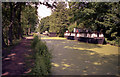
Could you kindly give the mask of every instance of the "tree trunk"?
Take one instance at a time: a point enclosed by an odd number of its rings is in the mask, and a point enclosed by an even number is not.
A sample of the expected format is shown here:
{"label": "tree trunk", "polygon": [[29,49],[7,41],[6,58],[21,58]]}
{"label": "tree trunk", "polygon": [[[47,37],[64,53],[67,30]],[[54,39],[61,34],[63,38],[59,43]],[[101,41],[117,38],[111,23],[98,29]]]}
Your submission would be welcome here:
{"label": "tree trunk", "polygon": [[6,47],[8,45],[5,44],[3,32],[2,30],[2,47]]}
{"label": "tree trunk", "polygon": [[12,45],[13,44],[12,41],[13,37],[12,39],[12,31],[13,19],[13,10],[14,12],[12,2],[10,2],[10,11],[11,9],[10,14],[10,20],[11,24],[9,26],[8,37],[9,37],[8,40],[9,44],[7,45]]}
{"label": "tree trunk", "polygon": [[28,28],[26,28],[26,35],[28,35]]}
{"label": "tree trunk", "polygon": [[30,35],[30,28],[28,28],[28,32]]}
{"label": "tree trunk", "polygon": [[23,38],[22,34],[21,21],[21,6],[20,4],[19,10],[18,19],[19,25],[18,34],[19,38]]}

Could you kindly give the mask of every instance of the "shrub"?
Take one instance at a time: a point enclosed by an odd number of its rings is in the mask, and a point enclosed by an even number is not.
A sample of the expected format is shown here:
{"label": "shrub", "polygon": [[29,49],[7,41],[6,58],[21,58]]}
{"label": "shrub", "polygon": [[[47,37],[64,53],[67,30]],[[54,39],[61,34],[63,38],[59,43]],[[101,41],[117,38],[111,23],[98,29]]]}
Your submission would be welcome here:
{"label": "shrub", "polygon": [[47,47],[45,42],[41,41],[38,37],[39,36],[35,36],[32,43],[32,48],[34,49],[35,53],[33,56],[35,60],[35,64],[33,68],[32,67],[32,71],[31,74],[34,75],[41,75],[39,76],[49,75],[51,66],[51,60],[50,62],[51,55]]}
{"label": "shrub", "polygon": [[106,38],[105,39],[107,42],[108,43],[112,45],[120,46],[120,37],[115,38],[117,39],[111,41]]}
{"label": "shrub", "polygon": [[38,36],[34,36],[34,38],[32,44],[32,48],[36,48],[35,47],[37,43],[38,42],[39,42]]}

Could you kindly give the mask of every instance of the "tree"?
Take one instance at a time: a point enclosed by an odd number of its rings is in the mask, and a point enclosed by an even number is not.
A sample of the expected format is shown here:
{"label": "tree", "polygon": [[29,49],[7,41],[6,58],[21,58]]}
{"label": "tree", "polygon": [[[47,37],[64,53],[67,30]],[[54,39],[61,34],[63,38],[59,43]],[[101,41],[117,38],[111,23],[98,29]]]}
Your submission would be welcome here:
{"label": "tree", "polygon": [[40,33],[44,32],[45,31],[49,31],[50,24],[49,23],[50,17],[48,16],[42,19],[41,20],[38,28],[39,28]]}
{"label": "tree", "polygon": [[51,32],[55,32],[59,35],[57,36],[64,36],[64,33],[67,28],[67,24],[69,24],[68,20],[67,16],[68,18],[67,14],[68,16],[67,11],[68,11],[66,7],[66,4],[63,2],[59,2],[56,7],[53,11],[52,15],[50,17],[50,22],[49,20],[50,27],[49,31]]}
{"label": "tree", "polygon": [[[23,37],[23,35],[22,37],[24,31],[25,25],[28,21],[27,26],[29,22],[29,25],[32,25],[27,28],[32,29],[29,31],[33,31],[34,30],[36,25],[38,21],[38,18],[36,12],[37,9],[33,6],[30,4],[28,4],[24,2],[10,2],[8,3],[2,3],[2,20],[3,18],[2,25],[2,36],[3,36],[2,38],[3,46],[8,45],[12,45],[13,43],[12,41],[16,39],[19,39]],[[26,19],[26,20],[27,21],[25,22],[21,22],[24,21],[23,18]],[[27,11],[26,11],[23,9],[27,9]],[[30,7],[32,8],[28,8],[28,6]]]}
{"label": "tree", "polygon": [[30,32],[35,30],[35,26],[36,26],[38,22],[38,18],[36,14],[36,8],[30,5],[26,6],[22,13],[22,17],[21,20],[23,27],[24,29],[25,27],[24,32],[26,32],[27,36],[29,33],[32,33]]}
{"label": "tree", "polygon": [[[118,30],[120,29],[119,24],[120,26],[120,16],[119,9],[120,11],[119,4],[120,6],[119,2],[110,3],[109,1],[109,3],[107,2],[108,3],[102,2],[97,3],[93,2],[88,3],[78,2],[71,2],[69,3],[71,14],[70,23],[75,24],[73,23],[77,22],[76,26],[79,28],[86,28],[90,29],[89,28],[93,30],[94,31],[98,31],[98,32],[102,31],[104,33],[105,37],[109,39],[110,40],[114,40],[118,38],[116,37],[120,37]],[[72,26],[71,24],[70,27]]]}

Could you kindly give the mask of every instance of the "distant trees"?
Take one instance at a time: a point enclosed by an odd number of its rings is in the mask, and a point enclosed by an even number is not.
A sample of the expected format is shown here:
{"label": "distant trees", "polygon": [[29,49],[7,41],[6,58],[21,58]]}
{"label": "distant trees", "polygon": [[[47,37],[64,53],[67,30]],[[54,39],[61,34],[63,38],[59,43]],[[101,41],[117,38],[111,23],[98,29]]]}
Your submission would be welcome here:
{"label": "distant trees", "polygon": [[40,29],[38,29],[40,32],[41,33],[45,31],[49,31],[50,26],[49,22],[50,18],[49,16],[47,17],[46,17],[42,19],[41,20],[41,21],[38,28]]}
{"label": "distant trees", "polygon": [[[67,28],[68,20],[66,4],[63,2],[61,2],[57,4],[55,9],[53,11],[52,15],[48,17],[43,18],[41,21],[40,25],[38,26],[40,26],[40,30],[41,32],[47,30],[50,32],[56,32],[59,36],[63,36],[64,33]],[[43,24],[44,23],[46,24]]]}

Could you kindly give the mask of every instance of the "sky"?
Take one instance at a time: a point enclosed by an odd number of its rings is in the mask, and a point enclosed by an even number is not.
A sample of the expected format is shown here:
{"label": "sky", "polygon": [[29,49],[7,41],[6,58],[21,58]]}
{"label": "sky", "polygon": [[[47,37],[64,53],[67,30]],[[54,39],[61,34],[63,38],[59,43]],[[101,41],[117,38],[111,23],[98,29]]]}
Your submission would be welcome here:
{"label": "sky", "polygon": [[44,5],[39,5],[38,8],[38,14],[40,18],[47,17],[45,16],[50,16],[52,12],[50,8],[48,8]]}
{"label": "sky", "polygon": [[[38,8],[38,13],[39,19],[46,17],[51,15],[52,12],[50,8],[48,8],[44,5],[39,5]],[[67,3],[67,7],[65,8],[69,8],[68,3],[69,2],[65,2]],[[52,3],[51,1],[50,4]]]}

